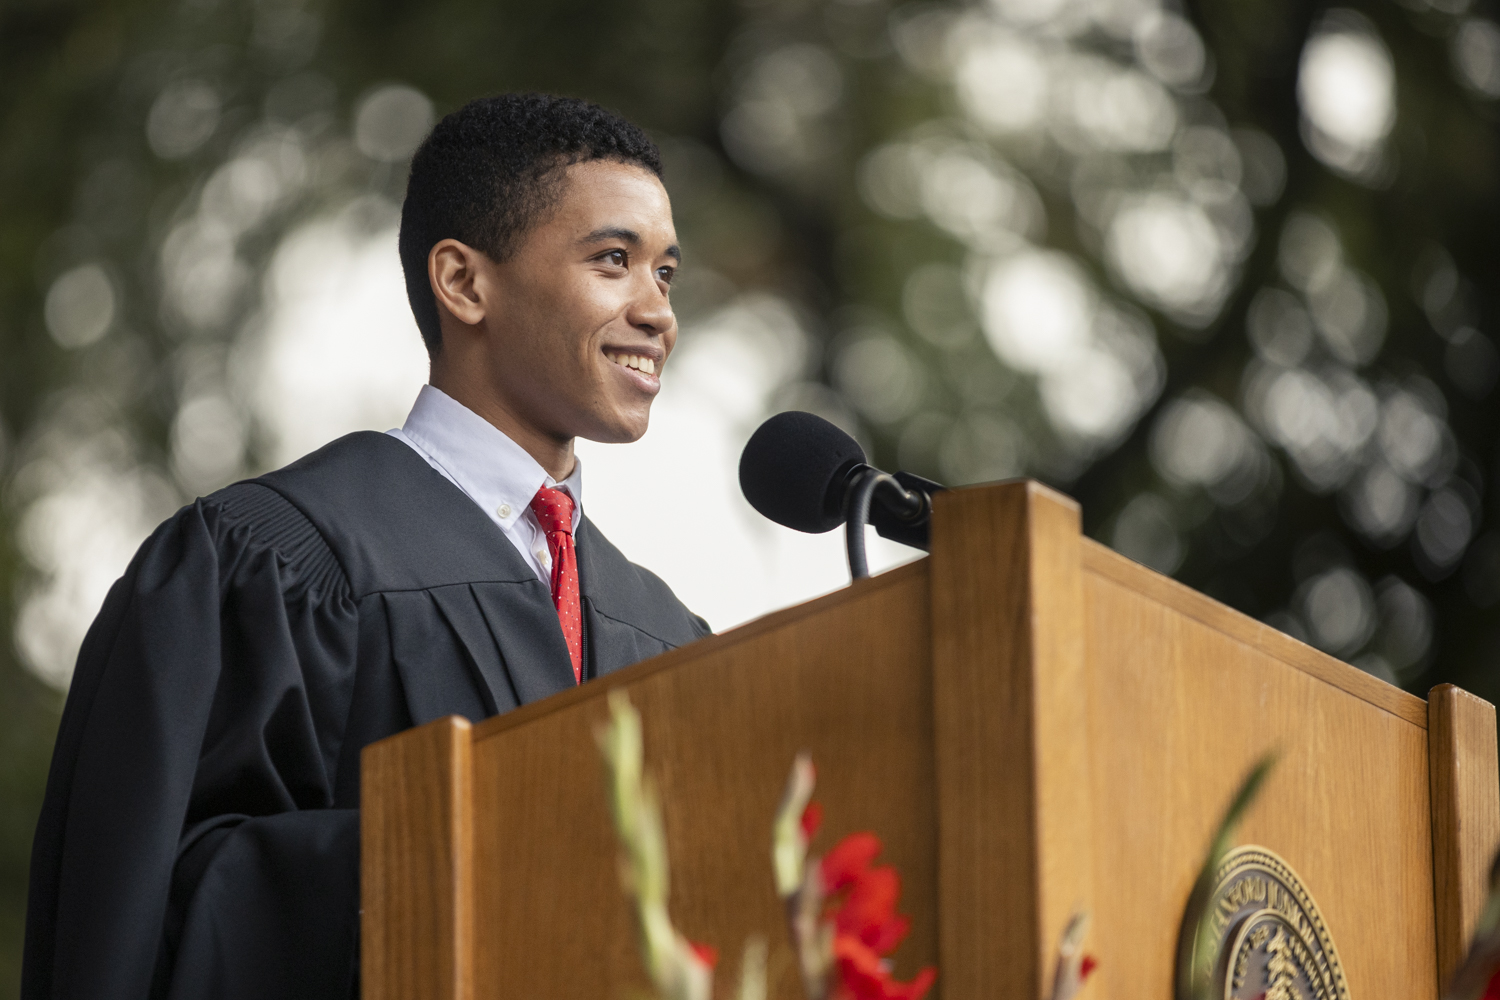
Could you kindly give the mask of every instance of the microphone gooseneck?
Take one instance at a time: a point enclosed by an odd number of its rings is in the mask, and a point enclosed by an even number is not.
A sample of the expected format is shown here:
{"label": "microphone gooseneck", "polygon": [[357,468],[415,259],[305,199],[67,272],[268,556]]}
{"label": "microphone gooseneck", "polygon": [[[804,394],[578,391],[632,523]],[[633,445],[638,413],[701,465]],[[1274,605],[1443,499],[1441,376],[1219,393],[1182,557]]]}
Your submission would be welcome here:
{"label": "microphone gooseneck", "polygon": [[[852,577],[857,580],[868,576],[864,527],[870,522],[872,500],[878,496],[885,507],[908,526],[919,522],[925,527],[930,511],[930,501],[926,494],[918,490],[908,490],[896,477],[866,465],[851,471],[846,499],[846,549]],[[877,525],[877,533],[884,534]]]}
{"label": "microphone gooseneck", "polygon": [[867,464],[861,446],[850,436],[822,417],[799,411],[788,411],[769,418],[751,437],[742,454],[738,473],[743,493],[754,508],[769,519],[799,531],[820,534],[844,523],[851,575],[855,580],[869,576],[863,527],[869,523],[884,537],[918,548],[927,549],[932,495],[944,487],[903,471],[890,475]]}
{"label": "microphone gooseneck", "polygon": [[865,529],[873,496],[882,474],[872,468],[860,474],[853,488],[849,490],[846,520],[846,552],[852,579],[861,579],[869,576],[865,541]]}

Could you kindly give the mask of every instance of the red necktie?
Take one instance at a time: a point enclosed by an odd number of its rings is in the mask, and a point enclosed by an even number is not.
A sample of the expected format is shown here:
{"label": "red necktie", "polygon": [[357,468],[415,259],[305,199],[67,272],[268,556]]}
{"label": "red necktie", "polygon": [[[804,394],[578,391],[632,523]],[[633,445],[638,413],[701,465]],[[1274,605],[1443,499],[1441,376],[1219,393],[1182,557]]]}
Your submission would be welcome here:
{"label": "red necktie", "polygon": [[576,684],[582,681],[582,626],[577,564],[573,533],[574,500],[563,490],[543,487],[531,501],[530,507],[545,534],[552,563],[551,578],[551,594],[570,655]]}

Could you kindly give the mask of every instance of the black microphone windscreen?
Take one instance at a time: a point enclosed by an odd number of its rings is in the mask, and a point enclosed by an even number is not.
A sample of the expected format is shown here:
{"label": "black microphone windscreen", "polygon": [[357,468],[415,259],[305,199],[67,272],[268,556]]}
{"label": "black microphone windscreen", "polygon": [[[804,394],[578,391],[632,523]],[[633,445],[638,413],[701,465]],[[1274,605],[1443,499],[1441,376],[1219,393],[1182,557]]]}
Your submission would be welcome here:
{"label": "black microphone windscreen", "polygon": [[827,420],[805,411],[787,411],[771,417],[755,431],[742,452],[739,468],[740,488],[751,505],[766,518],[796,530],[821,534],[843,523],[842,490],[835,497],[833,488],[854,465],[866,462],[864,452],[855,439]]}

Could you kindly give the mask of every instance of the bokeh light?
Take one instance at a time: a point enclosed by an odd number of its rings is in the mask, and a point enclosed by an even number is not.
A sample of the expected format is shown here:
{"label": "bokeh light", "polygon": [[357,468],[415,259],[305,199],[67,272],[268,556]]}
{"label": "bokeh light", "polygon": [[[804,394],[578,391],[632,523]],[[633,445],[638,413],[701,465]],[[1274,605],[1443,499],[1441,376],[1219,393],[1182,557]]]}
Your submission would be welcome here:
{"label": "bokeh light", "polygon": [[1304,47],[1299,68],[1298,95],[1304,118],[1304,137],[1314,155],[1333,168],[1355,176],[1370,177],[1378,174],[1384,142],[1396,121],[1395,76],[1390,54],[1366,17],[1349,9],[1336,9],[1328,13]]}
{"label": "bokeh light", "polygon": [[48,290],[44,307],[46,328],[56,342],[66,348],[83,347],[96,342],[108,332],[116,313],[116,290],[106,271],[99,264],[85,264],[57,277]]}

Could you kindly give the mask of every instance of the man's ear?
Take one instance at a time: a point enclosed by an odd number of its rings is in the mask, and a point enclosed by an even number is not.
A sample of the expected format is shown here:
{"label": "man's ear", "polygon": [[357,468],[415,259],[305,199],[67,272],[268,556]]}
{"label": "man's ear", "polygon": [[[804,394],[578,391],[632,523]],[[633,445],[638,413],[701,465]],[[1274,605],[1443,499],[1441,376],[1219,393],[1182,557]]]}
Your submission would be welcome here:
{"label": "man's ear", "polygon": [[433,246],[429,253],[428,266],[429,281],[440,312],[446,311],[462,324],[473,326],[483,321],[487,311],[482,284],[481,267],[487,258],[479,251],[452,238],[442,240]]}

